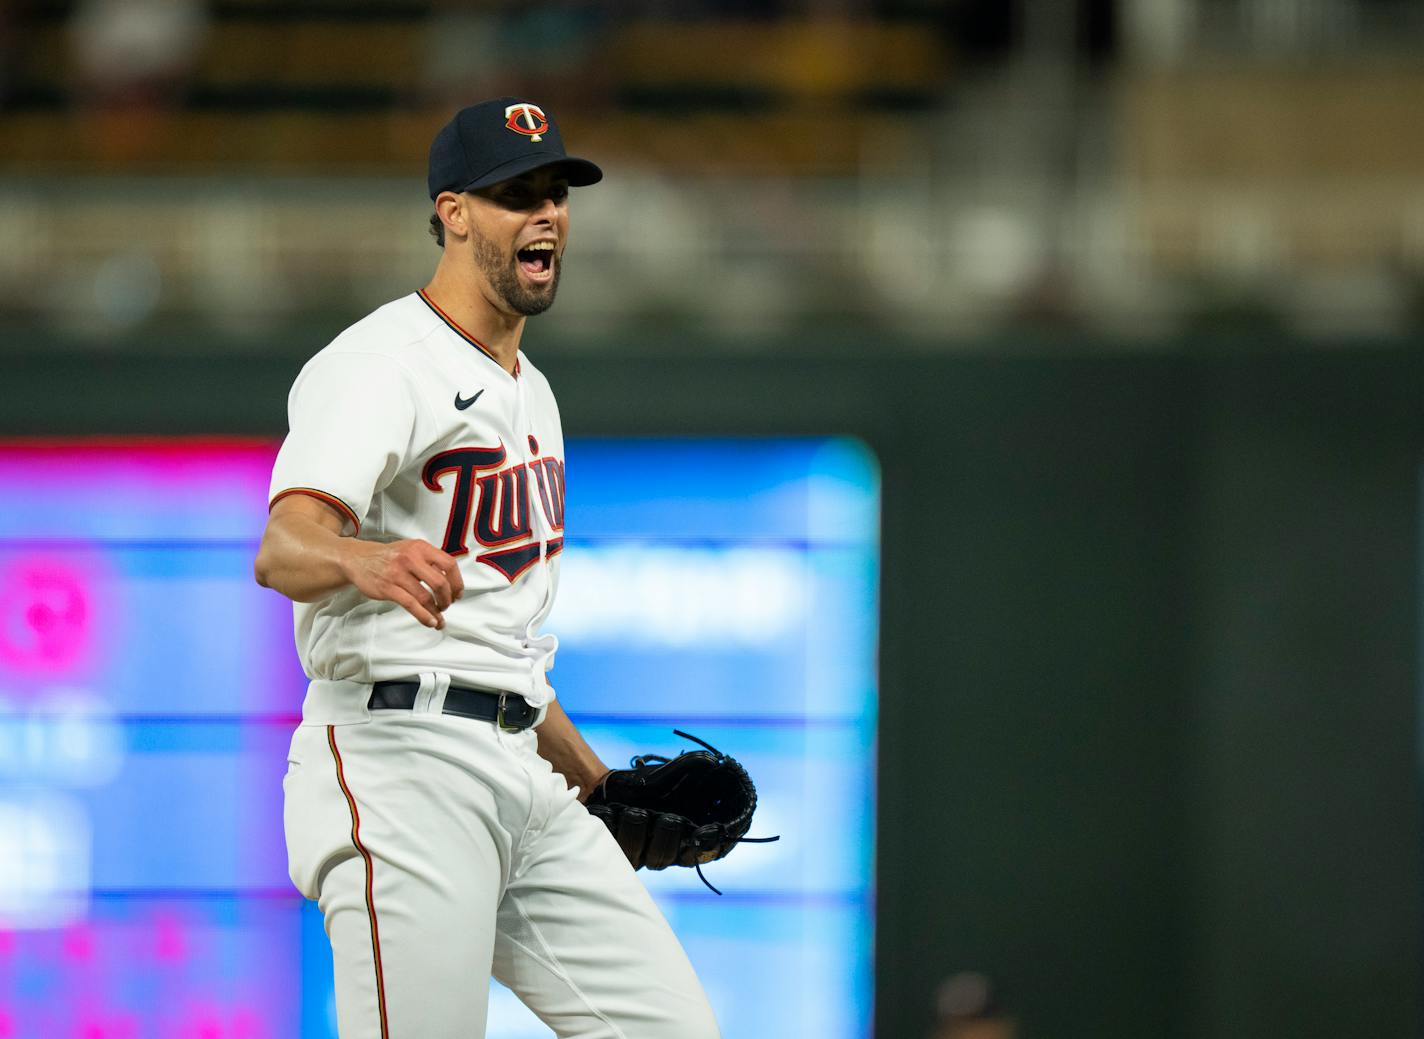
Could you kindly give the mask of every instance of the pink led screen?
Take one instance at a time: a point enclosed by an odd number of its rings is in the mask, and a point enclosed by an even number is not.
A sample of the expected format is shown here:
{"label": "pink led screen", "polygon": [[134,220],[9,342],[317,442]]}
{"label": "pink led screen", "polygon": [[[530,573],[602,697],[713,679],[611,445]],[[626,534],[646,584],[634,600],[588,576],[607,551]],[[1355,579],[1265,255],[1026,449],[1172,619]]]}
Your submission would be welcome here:
{"label": "pink led screen", "polygon": [[261,529],[273,443],[206,440],[177,442],[21,442],[0,445],[0,806],[0,1039],[286,1039],[301,1017],[302,903],[287,881],[280,828],[280,780],[304,682],[290,655],[290,609],[252,584],[251,551]]}

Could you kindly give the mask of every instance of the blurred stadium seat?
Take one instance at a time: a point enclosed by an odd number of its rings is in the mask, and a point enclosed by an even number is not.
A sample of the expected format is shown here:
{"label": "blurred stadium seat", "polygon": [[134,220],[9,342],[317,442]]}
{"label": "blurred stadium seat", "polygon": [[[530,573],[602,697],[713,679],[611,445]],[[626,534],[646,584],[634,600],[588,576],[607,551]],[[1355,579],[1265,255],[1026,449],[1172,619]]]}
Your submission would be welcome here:
{"label": "blurred stadium seat", "polygon": [[[304,304],[346,309],[367,301],[363,287],[407,279],[431,256],[420,232],[420,177],[431,132],[458,103],[497,92],[529,93],[557,111],[572,140],[621,174],[582,209],[580,245],[611,270],[645,270],[652,255],[670,276],[630,297],[626,279],[592,279],[586,300],[605,315],[656,313],[685,324],[725,319],[724,298],[738,293],[737,335],[781,335],[792,323],[890,320],[903,337],[925,341],[1052,324],[1150,341],[1205,321],[1282,324],[1303,333],[1392,334],[1416,323],[1424,265],[1424,145],[1412,125],[1424,99],[1423,20],[1399,0],[1235,4],[1217,0],[1057,3],[759,3],[666,5],[575,0],[538,6],[434,0],[226,0],[206,5],[132,3],[159,24],[139,31],[113,15],[121,0],[36,0],[9,13],[0,127],[0,218],[43,234],[34,268],[0,264],[0,313],[59,320],[33,284],[109,261],[55,232],[54,186],[75,175],[108,177],[103,198],[83,193],[66,207],[119,205],[117,218],[166,206],[179,227],[215,188],[250,229],[224,242],[240,269],[300,265]],[[151,256],[161,282],[150,314],[246,314],[266,331],[288,309],[262,278],[212,291],[170,249]],[[335,186],[361,200],[363,224],[317,229],[300,219],[308,184]],[[122,88],[95,82],[103,40],[102,26],[159,67]],[[647,199],[658,199],[659,233],[640,234]],[[126,225],[111,240],[147,242],[148,230]],[[171,62],[149,53],[171,39]],[[248,177],[260,191],[233,192]],[[655,186],[678,177],[676,193]]]}

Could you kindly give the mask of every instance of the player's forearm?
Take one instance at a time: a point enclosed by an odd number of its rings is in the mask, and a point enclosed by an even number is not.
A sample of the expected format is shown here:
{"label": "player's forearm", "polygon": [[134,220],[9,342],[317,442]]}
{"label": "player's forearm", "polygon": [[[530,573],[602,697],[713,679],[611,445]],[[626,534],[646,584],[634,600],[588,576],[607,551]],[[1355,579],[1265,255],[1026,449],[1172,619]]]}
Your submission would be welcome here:
{"label": "player's forearm", "polygon": [[580,800],[586,800],[588,795],[608,771],[607,767],[587,743],[564,711],[558,700],[550,704],[545,718],[535,731],[538,737],[538,753],[550,763],[554,770],[564,776],[569,787],[580,787]]}
{"label": "player's forearm", "polygon": [[254,567],[257,582],[299,602],[312,602],[325,597],[352,583],[349,566],[352,557],[368,546],[354,538],[344,537],[303,515],[274,517],[264,534]]}

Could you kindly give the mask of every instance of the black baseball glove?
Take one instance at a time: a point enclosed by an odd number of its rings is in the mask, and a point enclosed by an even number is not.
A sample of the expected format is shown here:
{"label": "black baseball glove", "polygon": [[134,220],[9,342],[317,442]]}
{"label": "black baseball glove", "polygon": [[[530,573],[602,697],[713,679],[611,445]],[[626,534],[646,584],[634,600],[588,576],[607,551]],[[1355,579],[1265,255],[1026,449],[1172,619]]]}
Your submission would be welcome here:
{"label": "black baseball glove", "polygon": [[720,894],[701,873],[701,865],[724,857],[739,843],[776,841],[780,837],[750,838],[745,836],[757,804],[756,787],[742,764],[696,737],[674,729],[674,734],[699,743],[705,750],[686,751],[673,758],[650,754],[632,757],[629,769],[613,770],[604,777],[586,800],[588,811],[606,824],[634,868],[662,869],[674,865],[696,868],[705,885]]}

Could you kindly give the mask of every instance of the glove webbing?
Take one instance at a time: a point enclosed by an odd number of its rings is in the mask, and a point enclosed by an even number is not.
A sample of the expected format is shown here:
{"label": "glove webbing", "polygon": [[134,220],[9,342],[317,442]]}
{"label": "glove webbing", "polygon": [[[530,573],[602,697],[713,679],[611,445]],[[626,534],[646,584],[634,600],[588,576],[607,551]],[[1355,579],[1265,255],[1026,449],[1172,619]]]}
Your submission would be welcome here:
{"label": "glove webbing", "polygon": [[[703,740],[680,730],[674,729],[672,733],[697,743],[720,759],[726,757],[719,750]],[[780,840],[780,835],[756,838],[745,837],[735,838],[733,843],[768,843]],[[645,755],[634,759],[634,764],[641,765],[650,761],[661,763],[667,763],[670,759],[660,755]],[[695,869],[700,880],[717,895],[721,896],[723,893],[709,882],[701,870],[701,862],[695,864]]]}

